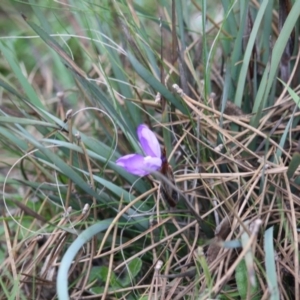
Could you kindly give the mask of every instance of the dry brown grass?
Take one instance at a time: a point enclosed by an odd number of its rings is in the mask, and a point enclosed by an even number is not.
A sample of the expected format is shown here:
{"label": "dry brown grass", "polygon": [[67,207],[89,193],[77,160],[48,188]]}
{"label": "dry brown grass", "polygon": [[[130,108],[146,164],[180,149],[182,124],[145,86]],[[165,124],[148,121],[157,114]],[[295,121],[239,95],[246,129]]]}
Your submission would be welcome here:
{"label": "dry brown grass", "polygon": [[[196,300],[196,295],[205,293],[208,283],[207,273],[198,271],[191,277],[168,278],[164,275],[184,273],[190,264],[203,268],[203,259],[206,260],[211,282],[210,293],[217,294],[226,286],[236,290],[234,279],[236,266],[244,257],[245,253],[251,249],[255,258],[255,262],[252,267],[258,283],[261,299],[268,299],[270,292],[262,273],[264,262],[263,231],[271,226],[275,226],[276,264],[281,297],[287,299],[297,292],[299,265],[298,257],[299,237],[297,230],[297,221],[300,216],[300,200],[298,196],[299,187],[287,175],[287,170],[293,154],[299,150],[297,144],[291,141],[281,148],[277,137],[281,136],[291,115],[281,118],[283,111],[290,111],[294,104],[286,97],[280,106],[269,109],[266,115],[260,122],[259,128],[255,129],[249,125],[249,116],[234,116],[224,115],[224,129],[220,129],[219,122],[221,116],[219,111],[185,95],[180,94],[193,113],[194,120],[200,122],[201,135],[206,136],[211,145],[216,144],[217,135],[221,134],[223,138],[222,144],[225,150],[221,152],[216,148],[210,147],[211,153],[215,153],[205,164],[193,167],[196,171],[187,173],[186,168],[191,166],[188,158],[175,174],[177,184],[193,204],[203,220],[214,220],[221,223],[222,234],[216,232],[216,237],[199,253],[199,238],[205,238],[205,234],[197,221],[180,218],[175,208],[168,217],[164,212],[157,211],[155,224],[146,231],[120,245],[116,245],[118,234],[116,227],[111,232],[111,239],[99,254],[97,240],[92,240],[78,254],[69,274],[69,281],[76,279],[76,283],[71,289],[71,297],[83,299],[116,299],[114,295],[122,293],[124,299],[134,291],[151,299],[182,299],[184,295]],[[28,300],[33,294],[39,299],[51,299],[55,294],[55,280],[60,260],[68,244],[76,237],[76,232],[88,226],[84,221],[88,212],[76,216],[56,216],[49,222],[43,225],[41,220],[32,222],[39,225],[41,233],[45,228],[48,234],[29,235],[21,240],[17,238],[19,232],[12,232],[4,221],[8,256],[0,268],[13,276],[2,280],[8,287],[12,279],[20,282],[20,288]],[[107,266],[112,273],[119,274],[132,259],[146,255],[153,258],[152,264],[148,262],[147,270],[131,288],[122,288],[112,291],[108,290],[108,279],[103,294],[91,295],[87,290],[97,282],[86,284],[92,265],[99,263]],[[183,139],[189,139],[190,143],[204,143],[191,133],[190,120],[178,113],[178,121],[185,129],[174,148],[174,154]],[[237,240],[245,230],[249,232],[249,245],[242,250],[228,248],[222,240]],[[249,150],[248,144],[256,137],[261,137],[261,143],[268,141],[270,145],[268,152],[264,153]],[[119,254],[121,250],[134,249],[136,244],[142,244],[146,236],[148,241],[146,247],[138,251],[124,261],[120,261]],[[246,222],[253,223],[258,218],[262,223],[259,232],[252,232],[245,226]],[[240,126],[240,132],[233,134],[229,126],[234,123]],[[279,148],[283,154],[283,159],[273,162]],[[178,230],[169,235],[170,223]],[[220,170],[225,163],[229,171],[224,173]],[[185,189],[192,182],[196,183],[193,189]],[[51,223],[56,225],[51,233],[48,228]],[[161,259],[164,263],[164,270],[158,267]],[[157,186],[148,193],[158,193]],[[163,232],[163,238],[159,239],[158,232]],[[134,202],[147,196],[142,194]],[[16,215],[24,216],[22,209]],[[271,130],[273,136],[267,137]],[[293,176],[299,176],[298,170]],[[126,211],[130,206],[123,206]],[[207,211],[206,207],[214,207]],[[293,277],[294,284],[290,284]]]}
{"label": "dry brown grass", "polygon": [[[9,213],[3,209],[3,235],[2,246],[6,255],[0,266],[1,284],[0,299],[6,299],[10,293],[16,299],[56,299],[56,290],[60,284],[68,284],[70,297],[74,299],[198,299],[241,299],[270,299],[274,294],[268,281],[268,255],[273,255],[280,299],[300,299],[298,220],[300,216],[299,179],[299,111],[295,106],[300,90],[291,80],[296,77],[300,51],[292,59],[295,64],[286,86],[293,86],[293,91],[279,87],[270,107],[263,107],[258,124],[254,126],[256,114],[248,114],[227,99],[224,115],[221,111],[223,90],[226,82],[218,55],[211,59],[210,81],[217,93],[203,100],[203,83],[207,66],[199,62],[201,38],[191,39],[187,49],[176,50],[181,41],[173,31],[176,18],[164,8],[157,9],[167,20],[161,33],[164,41],[162,58],[153,48],[154,58],[166,68],[160,82],[175,96],[176,104],[185,105],[188,113],[184,113],[159,96],[160,101],[154,101],[150,84],[140,78],[128,54],[131,50],[152,80],[157,77],[146,58],[146,53],[139,29],[139,16],[129,0],[128,7],[132,13],[133,24],[126,19],[120,20],[123,14],[117,5],[111,10],[117,14],[118,28],[129,42],[125,51],[111,47],[94,51],[94,42],[99,42],[100,38],[81,41],[76,46],[92,60],[85,64],[60,48],[45,34],[49,46],[65,60],[67,77],[76,78],[76,86],[52,97],[52,92],[60,83],[54,68],[41,66],[40,73],[30,72],[27,79],[47,105],[48,113],[65,121],[68,125],[86,135],[86,139],[56,128],[53,136],[53,125],[45,135],[30,123],[29,132],[39,141],[43,138],[53,138],[51,151],[70,167],[81,169],[80,179],[98,194],[89,193],[79,188],[57,164],[29,153],[38,149],[29,140],[27,151],[12,145],[24,159],[20,165],[16,165],[10,177],[18,180],[9,182],[4,190],[7,194]],[[182,197],[176,208],[169,209],[161,196],[159,174],[140,179],[144,194],[136,187],[138,183],[114,169],[115,134],[119,138],[117,146],[118,154],[131,153],[134,144],[130,144],[127,132],[117,132],[116,128],[124,128],[120,116],[125,118],[125,123],[131,121],[128,112],[132,107],[133,103],[144,120],[156,132],[162,146],[166,146],[165,132],[169,132],[169,161],[173,160],[176,185]],[[66,282],[56,282],[59,267],[66,252],[82,232],[95,223],[110,218],[114,220],[106,231],[95,236],[81,248],[71,266]],[[0,109],[10,117],[40,119],[44,117],[34,106],[21,101],[15,93],[5,91]],[[256,79],[250,76],[250,66],[246,73],[251,83],[244,84],[249,89],[260,81],[268,62],[261,62],[259,57],[256,62],[259,66]],[[70,104],[67,99],[74,93],[77,97],[76,110],[88,106],[92,108],[65,119]],[[232,36],[214,18],[209,18],[215,26],[211,31],[222,32],[224,40]],[[85,76],[103,92],[102,98],[95,100],[98,94],[89,94],[92,85],[84,85]],[[78,36],[82,30],[78,21],[70,11],[66,18],[74,27]],[[17,158],[9,157],[1,165],[4,174],[8,173],[7,165],[15,164]],[[11,104],[11,95],[16,97],[24,114],[14,110],[15,106]],[[274,13],[271,26],[277,39],[278,16]],[[129,275],[132,262],[140,265],[137,274]],[[11,134],[16,133],[12,123],[1,119]],[[116,65],[117,70],[126,74],[125,79],[114,78]],[[133,96],[129,98],[119,93],[127,86]],[[187,93],[173,83],[181,80],[185,84]],[[104,143],[107,148],[91,143],[92,137]],[[273,227],[273,235],[270,243],[265,232]],[[18,91],[23,86],[13,77],[12,81]],[[141,203],[148,205],[149,211],[139,210]],[[245,99],[249,99],[256,94],[252,91],[245,94]],[[158,32],[159,25],[157,21],[150,32]],[[109,153],[100,160],[94,154],[102,155],[101,151]],[[113,50],[121,61],[109,57]],[[56,141],[66,141],[63,147],[55,145]],[[105,100],[115,109],[108,112]],[[253,7],[260,7],[255,0],[250,2]],[[104,110],[100,113],[94,109],[98,105]],[[105,112],[113,118],[113,127]],[[151,225],[139,228],[139,222]],[[5,71],[8,63],[0,61]],[[247,290],[242,297],[241,286]],[[177,58],[178,54],[182,55],[182,62]],[[104,273],[96,276],[93,271]],[[16,188],[19,196],[13,196]],[[291,127],[290,120],[296,120]],[[96,181],[96,175],[102,180]]]}

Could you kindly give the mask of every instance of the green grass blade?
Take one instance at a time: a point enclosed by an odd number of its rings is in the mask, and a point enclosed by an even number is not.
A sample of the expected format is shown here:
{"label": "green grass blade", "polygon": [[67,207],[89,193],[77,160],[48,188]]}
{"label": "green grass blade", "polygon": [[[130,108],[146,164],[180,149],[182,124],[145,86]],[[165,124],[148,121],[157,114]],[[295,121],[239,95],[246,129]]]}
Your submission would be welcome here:
{"label": "green grass blade", "polygon": [[160,92],[161,95],[165,97],[165,99],[170,101],[173,105],[183,113],[188,113],[187,109],[179,99],[177,98],[164,86],[147,70],[145,68],[142,64],[140,64],[136,58],[130,53],[128,53],[128,58],[131,62],[132,66],[136,71],[155,91]]}
{"label": "green grass blade", "polygon": [[245,88],[245,84],[250,60],[251,60],[252,51],[255,44],[256,38],[262,22],[269,0],[264,0],[261,4],[256,18],[254,22],[253,26],[248,42],[245,52],[241,69],[239,76],[234,102],[238,107],[241,107],[243,96],[243,92]]}
{"label": "green grass blade", "polygon": [[237,63],[242,60],[243,50],[243,38],[244,36],[247,17],[248,11],[249,0],[246,0],[241,6],[240,17],[241,15],[240,22],[240,26],[235,39],[234,40],[234,44],[232,53],[231,58],[230,71],[232,82],[231,80],[228,94],[228,98],[234,101],[234,96],[236,93],[237,84],[241,68],[241,65]]}
{"label": "green grass blade", "polygon": [[261,40],[261,49],[263,49],[262,57],[262,61],[265,65],[268,63],[270,54],[270,37],[272,33],[272,24],[273,10],[274,0],[270,0],[268,3],[264,16],[262,24],[263,24],[262,28],[263,28]]}
{"label": "green grass blade", "polygon": [[69,247],[63,257],[58,270],[56,285],[57,292],[59,300],[65,300],[69,299],[68,286],[68,273],[71,266],[75,257],[81,248],[91,239],[97,234],[106,230],[112,223],[114,219],[107,219],[91,226],[82,232]]}
{"label": "green grass blade", "polygon": [[270,295],[270,300],[278,300],[280,299],[279,294],[279,292],[277,280],[277,275],[275,261],[275,253],[273,243],[273,231],[274,227],[271,227],[265,231],[264,238],[264,245],[265,259],[266,273],[267,279]]}
{"label": "green grass blade", "polygon": [[287,176],[290,180],[292,178],[298,168],[300,164],[300,153],[294,153],[292,158],[289,164],[287,172]]}
{"label": "green grass blade", "polygon": [[33,88],[29,83],[23,74],[23,73],[14,58],[15,57],[14,52],[14,50],[2,41],[0,39],[0,50],[4,56],[11,67],[15,75],[19,81],[27,96],[29,102],[33,104],[34,106],[42,108],[44,107],[42,103],[36,94]]}
{"label": "green grass blade", "polygon": [[[264,105],[266,101],[266,95],[268,95],[274,82],[276,77],[277,71],[282,55],[286,45],[290,37],[290,35],[296,24],[299,18],[300,12],[300,5],[296,2],[295,2],[289,14],[279,35],[273,49],[270,64],[270,70],[265,70],[263,77],[267,78],[266,85],[262,82],[261,83],[258,90],[253,109],[253,113],[260,114],[261,110],[260,109],[261,105],[264,109]],[[263,2],[267,2],[266,0]]]}

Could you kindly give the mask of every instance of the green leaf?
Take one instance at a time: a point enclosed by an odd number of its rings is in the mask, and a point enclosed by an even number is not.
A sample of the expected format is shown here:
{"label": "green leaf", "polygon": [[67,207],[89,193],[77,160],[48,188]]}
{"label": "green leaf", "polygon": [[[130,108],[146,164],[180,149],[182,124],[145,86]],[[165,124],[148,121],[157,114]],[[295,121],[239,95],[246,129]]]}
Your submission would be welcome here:
{"label": "green leaf", "polygon": [[[248,286],[250,286],[248,273],[246,265],[244,258],[236,267],[235,276],[236,281],[238,290],[239,291],[240,299],[247,299],[248,291]],[[261,295],[258,295],[259,291],[257,286],[255,287],[251,286],[250,293],[249,292],[250,298],[252,300],[257,300],[261,299]]]}
{"label": "green leaf", "polygon": [[[96,266],[98,267],[93,267],[90,274],[89,281],[91,282],[97,279],[97,280],[101,280],[104,284],[107,281],[109,272],[109,268],[106,266]],[[110,286],[119,288],[123,286],[119,283],[119,280],[114,272],[111,272],[110,275]]]}
{"label": "green leaf", "polygon": [[280,299],[279,294],[279,289],[277,279],[277,275],[275,261],[275,253],[273,243],[273,233],[274,227],[271,227],[265,231],[264,238],[264,243],[265,261],[267,282],[268,284],[270,295],[270,300],[278,300]]}
{"label": "green leaf", "polygon": [[244,259],[236,266],[235,277],[237,285],[237,286],[241,299],[245,299],[247,298],[248,280],[247,270],[246,265]]}
{"label": "green leaf", "polygon": [[138,274],[140,271],[142,266],[142,262],[140,258],[137,257],[130,261],[127,265],[127,271],[125,278],[120,281],[121,282],[123,287],[126,287],[131,285],[133,280]]}

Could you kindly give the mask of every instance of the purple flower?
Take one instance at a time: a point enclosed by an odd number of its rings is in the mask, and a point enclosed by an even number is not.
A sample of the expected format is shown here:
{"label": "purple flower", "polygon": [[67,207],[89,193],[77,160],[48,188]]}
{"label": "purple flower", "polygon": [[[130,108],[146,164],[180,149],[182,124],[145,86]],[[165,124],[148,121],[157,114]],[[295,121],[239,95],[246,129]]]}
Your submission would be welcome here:
{"label": "purple flower", "polygon": [[145,156],[138,154],[132,154],[126,155],[120,158],[116,162],[116,164],[122,167],[127,171],[135,175],[142,176],[148,175],[148,174],[161,168],[162,163],[161,156],[161,151],[159,143],[154,133],[146,125],[142,124],[138,126],[137,131],[138,138],[139,140]]}

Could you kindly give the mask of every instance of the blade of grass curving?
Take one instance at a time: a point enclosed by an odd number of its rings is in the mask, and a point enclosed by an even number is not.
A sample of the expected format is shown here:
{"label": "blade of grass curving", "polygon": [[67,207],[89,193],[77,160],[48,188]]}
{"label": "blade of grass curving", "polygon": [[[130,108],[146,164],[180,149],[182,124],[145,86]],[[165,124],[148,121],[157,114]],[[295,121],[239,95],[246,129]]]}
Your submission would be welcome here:
{"label": "blade of grass curving", "polygon": [[[255,101],[253,109],[253,113],[261,114],[261,111],[259,109],[263,101],[263,109],[264,107],[264,103],[266,99],[265,95],[269,95],[271,87],[274,83],[280,61],[286,45],[290,37],[292,31],[299,18],[300,12],[300,7],[299,3],[295,2],[288,16],[287,17],[282,29],[278,37],[273,49],[271,59],[270,67],[270,71],[265,70],[263,77],[267,78],[266,85],[262,83],[260,84]],[[268,77],[266,74],[267,71]]]}
{"label": "blade of grass curving", "polygon": [[168,100],[178,109],[184,114],[188,114],[188,112],[187,107],[183,104],[181,100],[177,98],[164,86],[147,70],[139,62],[129,51],[128,56],[128,58],[131,63],[132,66],[141,77],[146,82],[151,86],[163,96]]}
{"label": "blade of grass curving", "polygon": [[261,24],[262,20],[263,20],[264,14],[268,4],[269,0],[263,0],[258,11],[257,16],[254,22],[253,26],[248,42],[245,52],[242,65],[239,76],[237,86],[234,102],[238,107],[241,107],[242,103],[243,96],[243,92],[245,88],[245,84],[250,60],[251,60],[252,52]]}
{"label": "blade of grass curving", "polygon": [[264,243],[265,261],[267,282],[268,284],[270,296],[269,300],[278,300],[280,299],[279,294],[279,290],[277,280],[277,275],[275,261],[275,255],[273,243],[273,231],[274,227],[270,227],[265,231],[264,238]]}
{"label": "blade of grass curving", "polygon": [[16,55],[14,55],[14,51],[11,45],[10,48],[7,44],[2,41],[0,41],[0,50],[4,56],[11,67],[15,75],[19,81],[27,96],[29,102],[36,106],[37,107],[43,108],[44,106],[40,100],[39,99],[31,85],[29,83],[26,77],[24,76],[22,71],[19,66],[15,60]]}
{"label": "blade of grass curving", "polygon": [[68,273],[71,266],[75,257],[81,248],[90,240],[96,235],[101,232],[106,231],[112,223],[114,219],[108,219],[100,222],[91,226],[82,232],[69,247],[62,259],[58,271],[56,285],[56,289],[59,300],[65,300],[69,299],[68,286]]}

